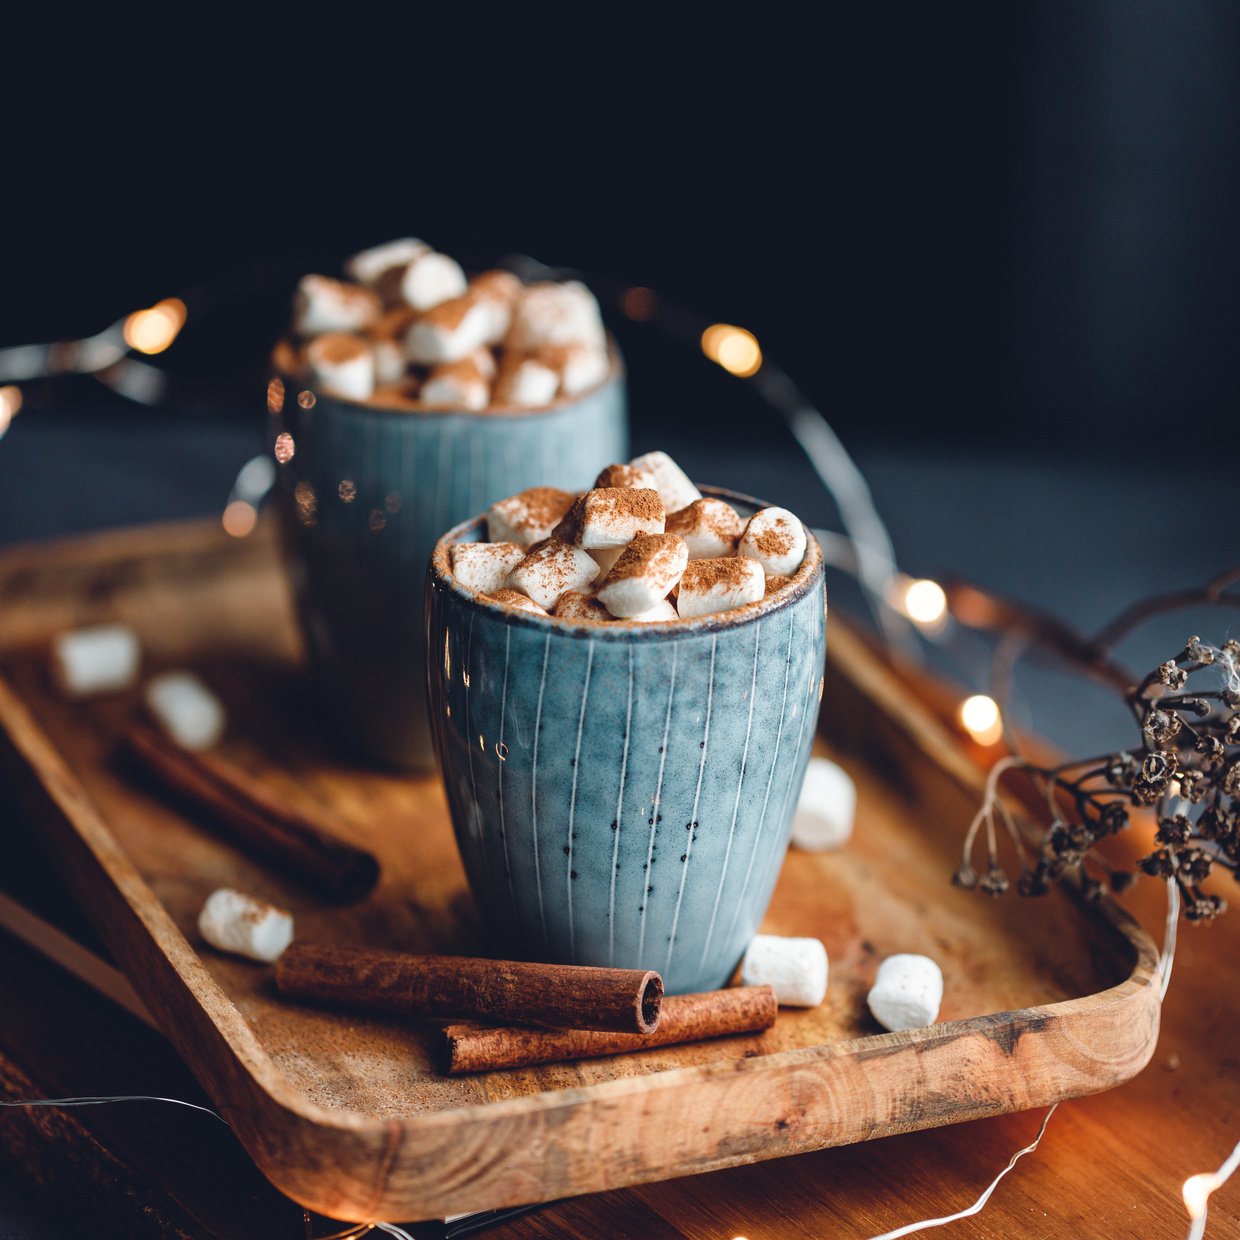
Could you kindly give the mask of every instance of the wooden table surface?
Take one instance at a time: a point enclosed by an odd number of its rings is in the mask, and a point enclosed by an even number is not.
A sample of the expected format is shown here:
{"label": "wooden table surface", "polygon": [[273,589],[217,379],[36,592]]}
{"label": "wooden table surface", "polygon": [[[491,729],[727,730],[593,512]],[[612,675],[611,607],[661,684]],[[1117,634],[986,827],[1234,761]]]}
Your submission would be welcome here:
{"label": "wooden table surface", "polygon": [[[1188,1230],[1179,1188],[1188,1174],[1216,1168],[1240,1136],[1240,997],[1233,983],[1240,942],[1240,911],[1207,928],[1183,927],[1158,1050],[1146,1071],[1113,1092],[1063,1104],[1052,1118],[1042,1146],[1005,1179],[981,1215],[952,1225],[950,1235],[970,1236],[1176,1237]],[[489,1229],[496,1237],[689,1237],[695,1240],[865,1236],[965,1207],[1036,1131],[1042,1113],[1033,1111],[553,1204]],[[6,1111],[0,1119],[0,1174],[21,1177],[79,1221],[114,1222],[103,1234],[305,1237],[303,1212],[265,1183],[222,1124],[182,1108],[140,1103],[68,1111]],[[203,1102],[194,1080],[160,1036],[0,933],[0,1091],[6,1096],[148,1093]],[[46,911],[65,915],[56,880],[31,842],[0,877],[0,883]],[[1240,1235],[1239,1177],[1214,1195],[1208,1236]],[[1163,918],[1160,887],[1145,882],[1131,904],[1154,930]],[[332,1228],[316,1219],[309,1234],[326,1235]]]}

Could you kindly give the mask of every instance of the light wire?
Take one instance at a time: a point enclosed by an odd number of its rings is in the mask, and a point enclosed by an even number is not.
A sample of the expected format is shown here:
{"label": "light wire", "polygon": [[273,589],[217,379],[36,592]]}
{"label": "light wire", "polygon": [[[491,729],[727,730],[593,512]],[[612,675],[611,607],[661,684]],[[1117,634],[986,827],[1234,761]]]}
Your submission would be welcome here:
{"label": "light wire", "polygon": [[996,1176],[973,1204],[959,1212],[946,1216],[911,1223],[870,1238],[872,1240],[893,1240],[914,1234],[919,1231],[940,1227],[980,1213],[1001,1181],[1015,1166],[1020,1159],[1038,1148],[1051,1117],[1059,1106],[1056,1102],[1047,1111],[1033,1141],[1013,1154],[1005,1168]]}

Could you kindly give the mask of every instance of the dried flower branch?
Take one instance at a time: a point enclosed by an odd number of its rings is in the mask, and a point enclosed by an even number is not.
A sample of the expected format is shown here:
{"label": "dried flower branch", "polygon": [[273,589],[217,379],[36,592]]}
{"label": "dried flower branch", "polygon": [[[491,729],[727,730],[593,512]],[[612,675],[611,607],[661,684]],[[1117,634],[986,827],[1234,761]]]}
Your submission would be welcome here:
{"label": "dried flower branch", "polygon": [[[1221,897],[1202,891],[1202,884],[1217,867],[1240,877],[1240,644],[1233,639],[1216,648],[1193,636],[1176,656],[1162,663],[1123,694],[1140,730],[1140,742],[1129,749],[1046,768],[1014,755],[1000,760],[990,771],[982,803],[966,835],[962,862],[952,879],[958,885],[999,896],[1012,886],[998,856],[999,826],[1009,835],[1021,866],[1016,889],[1024,895],[1044,895],[1053,883],[1071,877],[1088,898],[1097,898],[1105,889],[1123,890],[1135,875],[1114,869],[1095,851],[1099,842],[1128,828],[1131,813],[1150,809],[1157,820],[1156,847],[1139,865],[1141,871],[1176,883],[1189,920],[1210,921],[1226,908]],[[1029,612],[1019,617],[1015,608],[971,589],[957,590],[965,612],[975,622],[988,610],[990,622],[1048,647],[1115,685],[1125,673],[1110,659],[1110,647],[1142,619],[1189,602],[1236,603],[1235,596],[1222,594],[1240,575],[1234,572],[1219,576],[1201,590],[1164,595],[1129,609],[1093,640],[1084,639],[1060,623]],[[1048,803],[1051,823],[1044,830],[1020,829],[998,794],[1000,780],[1010,771],[1022,771]],[[985,867],[979,872],[973,858],[984,827],[986,843]]]}

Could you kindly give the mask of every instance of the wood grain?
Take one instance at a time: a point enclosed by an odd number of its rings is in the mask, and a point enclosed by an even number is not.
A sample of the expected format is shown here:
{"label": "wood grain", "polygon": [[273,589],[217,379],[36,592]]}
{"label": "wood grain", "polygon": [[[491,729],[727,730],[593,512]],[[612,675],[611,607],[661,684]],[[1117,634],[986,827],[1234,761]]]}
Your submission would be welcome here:
{"label": "wood grain", "polygon": [[[832,991],[821,1009],[784,1014],[769,1033],[604,1060],[447,1079],[434,1072],[427,1035],[399,1022],[293,1008],[271,993],[262,968],[196,951],[194,918],[207,892],[226,883],[292,908],[306,938],[429,953],[479,951],[481,945],[437,785],[344,767],[302,691],[288,601],[266,532],[238,544],[204,526],[81,539],[0,558],[3,762],[59,857],[67,881],[143,998],[263,1171],[289,1195],[336,1218],[417,1217],[594,1191],[1013,1110],[1105,1088],[1135,1074],[1152,1053],[1159,1019],[1152,944],[1111,904],[1083,912],[1063,897],[1035,909],[1016,901],[984,902],[946,886],[953,851],[975,799],[981,768],[838,623],[830,634],[824,735],[859,780],[858,836],[843,854],[791,856],[764,929],[822,937],[832,957]],[[58,628],[103,618],[126,620],[140,630],[153,667],[193,665],[224,698],[237,725],[226,754],[293,802],[324,813],[382,861],[382,881],[369,899],[346,911],[319,902],[130,785],[109,762],[113,742],[134,711],[128,699],[67,706],[47,686],[42,645]],[[880,958],[896,950],[924,950],[942,962],[947,984],[942,1023],[927,1030],[880,1034],[862,1001]]]}

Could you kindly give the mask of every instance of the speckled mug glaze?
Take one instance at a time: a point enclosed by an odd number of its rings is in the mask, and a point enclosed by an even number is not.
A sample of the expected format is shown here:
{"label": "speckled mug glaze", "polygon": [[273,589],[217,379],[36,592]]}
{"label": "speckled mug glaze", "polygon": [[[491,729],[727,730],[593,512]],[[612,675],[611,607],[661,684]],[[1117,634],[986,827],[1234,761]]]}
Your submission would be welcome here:
{"label": "speckled mug glaze", "polygon": [[[764,916],[786,850],[792,817],[810,751],[824,668],[826,607],[821,553],[812,535],[803,565],[786,592],[722,615],[649,625],[555,621],[503,608],[456,582],[450,571],[450,544],[481,539],[481,520],[476,518],[445,535],[432,556],[427,591],[428,674],[431,720],[457,839],[476,902],[494,923],[498,940],[534,958],[573,963],[657,969],[669,994],[715,989],[725,983]],[[746,514],[762,505],[750,498],[708,488]]]}
{"label": "speckled mug glaze", "polygon": [[537,411],[399,411],[351,402],[304,390],[288,377],[276,378],[269,389],[270,435],[278,464],[278,486],[290,568],[313,680],[337,730],[365,757],[394,768],[430,770],[434,759],[426,716],[423,590],[429,554],[443,530],[505,496],[537,484],[580,491],[605,464],[628,459],[624,374],[617,356],[609,379],[593,390]]}

